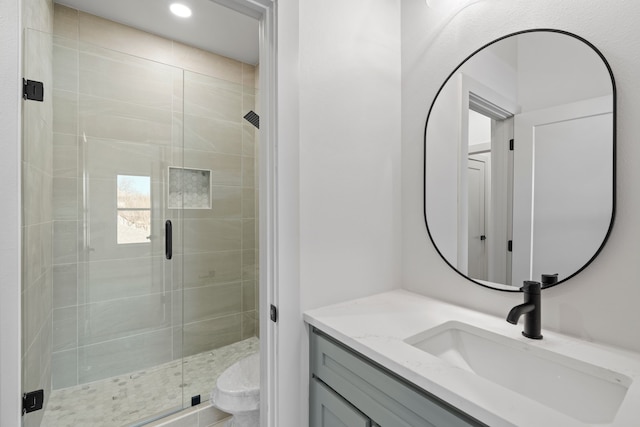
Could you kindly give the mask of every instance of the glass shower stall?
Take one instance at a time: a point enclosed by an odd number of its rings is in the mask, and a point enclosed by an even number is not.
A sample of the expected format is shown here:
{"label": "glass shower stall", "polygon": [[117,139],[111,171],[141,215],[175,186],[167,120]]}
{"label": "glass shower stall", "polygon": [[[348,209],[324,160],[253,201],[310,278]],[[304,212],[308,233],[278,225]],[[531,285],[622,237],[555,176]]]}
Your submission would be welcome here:
{"label": "glass shower stall", "polygon": [[53,427],[71,425],[111,426],[139,425],[207,399],[218,375],[236,360],[257,350],[257,235],[256,128],[242,118],[256,107],[255,67],[239,63],[236,77],[224,78],[182,68],[173,61],[163,62],[125,53],[84,41],[81,37],[65,37],[29,30],[25,35],[24,76],[44,83],[44,101],[24,101],[23,122],[23,294],[23,390],[45,389],[45,410],[24,415],[22,425]]}

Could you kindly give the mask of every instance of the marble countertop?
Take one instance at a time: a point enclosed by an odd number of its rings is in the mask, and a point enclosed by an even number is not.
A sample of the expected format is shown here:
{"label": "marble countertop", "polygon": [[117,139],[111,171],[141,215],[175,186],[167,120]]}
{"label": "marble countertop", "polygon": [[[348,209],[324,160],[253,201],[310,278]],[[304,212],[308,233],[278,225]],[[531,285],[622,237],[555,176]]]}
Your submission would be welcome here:
{"label": "marble countertop", "polygon": [[[402,290],[396,290],[304,312],[304,320],[365,356],[427,391],[492,427],[511,426],[523,427],[558,426],[567,427],[592,425],[618,427],[640,427],[640,355],[635,353],[584,341],[543,329],[544,340],[530,340],[521,335],[523,318],[516,327],[503,319]],[[409,345],[403,340],[449,321],[459,321],[519,341],[616,372],[630,378],[632,382],[612,424],[587,424],[499,385],[456,367],[434,356]]]}

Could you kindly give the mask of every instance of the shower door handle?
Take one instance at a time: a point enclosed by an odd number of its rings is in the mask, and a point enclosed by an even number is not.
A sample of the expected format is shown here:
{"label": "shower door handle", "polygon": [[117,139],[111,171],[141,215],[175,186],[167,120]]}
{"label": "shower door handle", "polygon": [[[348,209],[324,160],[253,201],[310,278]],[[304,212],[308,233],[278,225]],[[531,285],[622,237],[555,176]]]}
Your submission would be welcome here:
{"label": "shower door handle", "polygon": [[172,258],[172,224],[171,220],[166,220],[165,225],[165,256],[167,260],[173,259]]}

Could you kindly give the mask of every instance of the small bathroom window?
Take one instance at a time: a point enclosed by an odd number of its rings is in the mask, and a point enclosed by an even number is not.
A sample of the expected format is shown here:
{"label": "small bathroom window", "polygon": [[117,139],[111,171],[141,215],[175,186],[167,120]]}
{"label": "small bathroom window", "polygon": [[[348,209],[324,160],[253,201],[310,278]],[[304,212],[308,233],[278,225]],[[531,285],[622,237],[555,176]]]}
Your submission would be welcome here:
{"label": "small bathroom window", "polygon": [[168,205],[169,209],[211,209],[212,205],[211,186],[211,170],[187,168],[169,167],[169,184]]}
{"label": "small bathroom window", "polygon": [[151,185],[149,176],[117,175],[117,244],[144,243],[150,242],[151,226]]}

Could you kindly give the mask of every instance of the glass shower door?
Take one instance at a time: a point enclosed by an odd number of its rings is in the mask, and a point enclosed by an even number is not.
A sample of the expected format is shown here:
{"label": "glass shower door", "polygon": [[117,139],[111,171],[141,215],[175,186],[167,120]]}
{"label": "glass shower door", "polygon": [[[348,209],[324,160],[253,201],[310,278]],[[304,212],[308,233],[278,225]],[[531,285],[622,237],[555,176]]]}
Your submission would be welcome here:
{"label": "glass shower door", "polygon": [[[25,75],[44,82],[44,102],[24,101],[23,177],[23,272],[23,334],[26,338],[23,354],[23,391],[43,387],[46,397],[44,410],[23,417],[23,425],[55,427],[67,425],[107,426],[138,425],[183,408],[182,313],[181,251],[182,211],[172,206],[170,200],[182,197],[181,183],[171,178],[171,171],[183,168],[182,115],[183,69],[88,44],[29,30],[25,38]],[[167,247],[167,221],[171,221],[173,248]]]}
{"label": "glass shower door", "polygon": [[170,209],[169,172],[171,167],[182,167],[181,110],[182,70],[167,65],[80,43],[78,53],[78,90],[77,94],[79,155],[79,239],[78,348],[78,384],[110,379],[113,389],[108,395],[122,406],[112,414],[112,425],[121,425],[152,418],[182,408],[181,324],[182,318],[179,277],[173,275],[175,261],[171,252],[180,252],[179,247],[169,248],[169,244],[180,241],[181,211]]}

